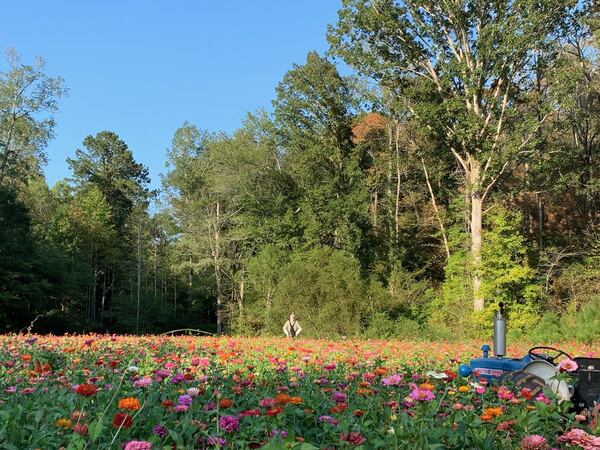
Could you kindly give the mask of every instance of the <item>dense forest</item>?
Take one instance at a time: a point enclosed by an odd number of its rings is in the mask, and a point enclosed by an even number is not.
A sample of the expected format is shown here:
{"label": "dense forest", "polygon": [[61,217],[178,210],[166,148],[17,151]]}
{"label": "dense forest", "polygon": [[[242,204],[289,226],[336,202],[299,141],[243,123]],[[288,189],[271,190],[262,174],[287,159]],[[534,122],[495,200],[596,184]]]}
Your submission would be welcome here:
{"label": "dense forest", "polygon": [[49,187],[44,178],[45,147],[55,132],[54,116],[68,90],[64,79],[47,74],[42,62],[29,65],[9,50],[5,71],[0,73],[0,325],[3,331],[73,332],[82,331],[145,333],[185,328],[252,335],[279,334],[286,316],[294,311],[308,336],[335,336],[452,338],[487,334],[498,300],[507,304],[511,333],[535,339],[573,338],[590,341],[600,330],[600,43],[598,13],[593,4],[574,0],[520,1],[342,0],[338,22],[327,31],[328,54],[309,52],[303,65],[294,65],[277,85],[272,110],[249,113],[238,130],[230,134],[210,132],[187,122],[174,132],[160,191],[150,190],[148,171],[119,136],[109,130],[85,137],[68,164],[72,176]]}

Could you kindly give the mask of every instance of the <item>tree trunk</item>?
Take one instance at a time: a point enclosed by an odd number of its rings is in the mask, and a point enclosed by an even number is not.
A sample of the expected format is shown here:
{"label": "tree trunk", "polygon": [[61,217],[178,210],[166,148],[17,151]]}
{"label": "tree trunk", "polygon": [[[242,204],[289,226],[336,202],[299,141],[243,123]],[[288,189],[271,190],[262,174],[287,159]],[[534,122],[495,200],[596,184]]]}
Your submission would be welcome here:
{"label": "tree trunk", "polygon": [[101,303],[100,322],[102,327],[104,327],[104,312],[105,308],[106,292],[106,282],[107,270],[109,269],[104,268],[103,273],[103,281],[102,292]]}
{"label": "tree trunk", "polygon": [[190,250],[188,262],[189,262],[188,277],[188,296],[189,304],[191,305],[193,301],[193,278],[192,259],[192,255],[191,250]]}
{"label": "tree trunk", "polygon": [[450,253],[449,246],[445,230],[444,224],[439,211],[435,197],[434,192],[431,185],[428,173],[425,163],[424,158],[421,158],[422,165],[426,181],[427,186],[431,196],[431,202],[439,225],[443,240],[444,246],[446,252],[447,258],[450,258]]}
{"label": "tree trunk", "polygon": [[177,278],[175,274],[174,276],[174,314],[176,317],[177,305]]}
{"label": "tree trunk", "polygon": [[138,262],[137,267],[137,301],[136,322],[136,333],[139,334],[140,305],[141,289],[141,220],[140,222],[138,232],[138,241],[137,258]]}
{"label": "tree trunk", "polygon": [[373,194],[372,214],[373,218],[373,227],[375,231],[375,234],[377,234],[378,222],[378,218],[379,198],[377,188]]}
{"label": "tree trunk", "polygon": [[394,220],[395,240],[396,246],[399,241],[399,210],[400,206],[401,178],[401,174],[399,156],[399,131],[400,125],[396,122],[395,131],[395,158],[396,180],[395,206],[394,213]]}
{"label": "tree trunk", "polygon": [[470,162],[468,177],[470,184],[470,194],[471,212],[470,225],[472,272],[471,276],[472,278],[473,301],[474,311],[482,311],[484,307],[484,300],[481,294],[481,274],[480,276],[481,266],[482,230],[483,199],[480,188],[480,163],[473,158]]}
{"label": "tree trunk", "polygon": [[220,235],[219,231],[220,223],[219,225],[220,211],[220,202],[217,200],[216,207],[216,217],[214,237],[214,241],[215,241],[213,254],[214,262],[215,282],[217,306],[216,310],[217,328],[217,334],[222,334],[222,316],[221,305],[222,303],[220,263],[220,241],[219,243]]}
{"label": "tree trunk", "polygon": [[240,316],[242,315],[244,304],[243,306],[245,284],[243,276],[239,284],[238,303],[238,307]]}
{"label": "tree trunk", "polygon": [[544,247],[544,209],[543,204],[542,197],[540,193],[536,192],[537,207],[538,217],[538,244],[541,251]]}
{"label": "tree trunk", "polygon": [[157,250],[157,246],[155,242],[154,249],[154,257],[153,266],[154,286],[154,301],[156,301],[157,297]]}

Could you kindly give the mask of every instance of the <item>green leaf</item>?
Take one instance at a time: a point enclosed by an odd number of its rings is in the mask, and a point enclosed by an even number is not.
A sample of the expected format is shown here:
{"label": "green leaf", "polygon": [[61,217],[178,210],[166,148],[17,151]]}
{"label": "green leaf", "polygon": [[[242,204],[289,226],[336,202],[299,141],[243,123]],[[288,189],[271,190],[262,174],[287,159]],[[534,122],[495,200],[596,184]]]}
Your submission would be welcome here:
{"label": "green leaf", "polygon": [[103,430],[103,423],[101,420],[90,425],[90,434],[92,442],[95,442],[100,436]]}

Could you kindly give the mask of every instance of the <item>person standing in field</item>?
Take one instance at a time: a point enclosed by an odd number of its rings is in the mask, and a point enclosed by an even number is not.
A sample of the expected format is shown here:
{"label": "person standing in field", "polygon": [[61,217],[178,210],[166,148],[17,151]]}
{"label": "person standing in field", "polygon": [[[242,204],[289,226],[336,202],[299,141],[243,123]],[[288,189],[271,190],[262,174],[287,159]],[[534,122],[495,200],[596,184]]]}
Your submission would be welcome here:
{"label": "person standing in field", "polygon": [[302,330],[300,324],[296,319],[296,317],[293,312],[292,312],[285,324],[283,328],[285,335],[289,338],[293,338],[299,335]]}

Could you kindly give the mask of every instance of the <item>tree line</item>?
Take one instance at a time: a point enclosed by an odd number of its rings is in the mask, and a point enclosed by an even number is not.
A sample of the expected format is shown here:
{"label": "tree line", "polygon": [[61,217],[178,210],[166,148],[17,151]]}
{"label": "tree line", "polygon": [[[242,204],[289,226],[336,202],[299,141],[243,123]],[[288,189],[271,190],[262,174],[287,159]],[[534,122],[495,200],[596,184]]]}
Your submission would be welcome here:
{"label": "tree line", "polygon": [[68,164],[72,175],[49,188],[43,176],[44,148],[53,135],[54,114],[67,91],[64,80],[46,75],[43,64],[26,65],[10,52],[7,70],[0,74],[0,321],[6,330],[19,330],[36,320],[34,327],[57,332],[84,330],[149,333],[187,327],[221,333],[278,334],[287,314],[294,311],[308,336],[447,337],[486,335],[498,301],[506,303],[513,333],[534,339],[593,338],[600,325],[600,239],[598,228],[600,202],[600,95],[598,12],[594,4],[572,0],[521,1],[342,0],[337,23],[328,28],[329,51],[324,55],[309,51],[304,64],[292,66],[277,86],[272,110],[250,113],[234,133],[213,133],[186,122],[173,134],[160,191],[149,190],[149,173],[119,136],[109,130],[85,137]]}

